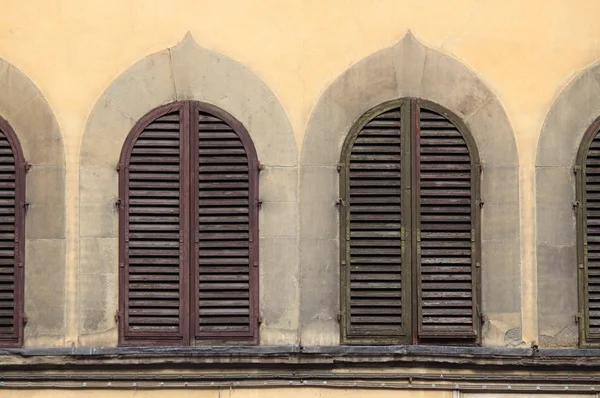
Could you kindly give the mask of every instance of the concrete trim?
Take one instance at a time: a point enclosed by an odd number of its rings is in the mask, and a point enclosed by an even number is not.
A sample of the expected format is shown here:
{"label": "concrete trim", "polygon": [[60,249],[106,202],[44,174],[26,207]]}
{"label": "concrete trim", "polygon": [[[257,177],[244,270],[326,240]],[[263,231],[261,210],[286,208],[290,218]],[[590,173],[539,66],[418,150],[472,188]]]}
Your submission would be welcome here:
{"label": "concrete trim", "polygon": [[[430,101],[448,109],[464,121],[474,138],[483,164],[482,187],[483,201],[490,204],[484,207],[482,213],[482,276],[483,296],[482,309],[488,320],[484,326],[483,345],[521,345],[520,234],[518,160],[514,134],[506,114],[498,99],[477,75],[455,59],[422,45],[409,31],[404,38],[394,46],[380,50],[350,67],[326,88],[312,112],[302,146],[300,161],[300,261],[302,268],[300,290],[303,294],[301,308],[301,342],[306,345],[339,344],[339,278],[329,276],[337,273],[339,261],[338,212],[334,204],[339,195],[336,168],[343,142],[351,127],[360,116],[373,107],[384,102],[405,97],[415,97]],[[486,197],[486,192],[505,192],[508,200],[500,204],[492,197]],[[496,294],[519,298],[510,301],[501,300]],[[499,283],[503,288],[491,290],[486,287]]]}
{"label": "concrete trim", "polygon": [[65,159],[63,138],[53,111],[38,87],[21,70],[0,58],[0,115],[10,124],[18,138],[26,160],[33,166],[26,176],[26,197],[30,205],[26,215],[25,272],[25,311],[29,320],[24,330],[24,346],[33,346],[44,344],[55,345],[64,336],[65,286],[64,282],[66,257],[65,250],[66,224],[65,175]]}
{"label": "concrete trim", "polygon": [[[278,98],[257,75],[237,61],[198,45],[188,33],[182,42],[171,48],[149,55],[126,70],[111,83],[96,103],[88,119],[82,141],[80,163],[80,223],[79,238],[87,244],[80,246],[80,277],[85,268],[85,278],[79,277],[79,342],[84,345],[100,345],[113,346],[117,344],[117,326],[114,320],[118,294],[117,286],[118,266],[114,242],[118,235],[118,216],[114,204],[118,194],[118,175],[116,168],[123,143],[137,120],[156,107],[178,100],[194,100],[216,106],[226,111],[243,124],[251,136],[263,169],[259,180],[261,197],[263,204],[260,214],[260,273],[261,297],[268,293],[269,300],[261,300],[261,344],[292,344],[296,343],[298,293],[295,283],[298,273],[296,249],[297,231],[297,172],[298,154],[291,125]],[[97,290],[100,279],[108,288],[100,299]],[[293,242],[285,251],[278,245],[284,238]],[[104,249],[99,252],[89,252],[95,247]],[[286,279],[277,279],[284,270]],[[272,307],[266,308],[266,303],[273,303]]]}
{"label": "concrete trim", "polygon": [[[578,303],[576,241],[576,220],[573,204],[575,200],[576,182],[574,171],[578,151],[585,133],[590,126],[600,115],[600,61],[583,70],[569,82],[559,94],[552,105],[544,122],[538,143],[535,165],[536,183],[536,228],[537,234],[536,247],[538,262],[538,302],[540,343],[546,346],[576,346],[578,342],[578,328],[574,316],[578,311]],[[559,298],[555,289],[562,286]],[[570,287],[565,295],[564,285]]]}

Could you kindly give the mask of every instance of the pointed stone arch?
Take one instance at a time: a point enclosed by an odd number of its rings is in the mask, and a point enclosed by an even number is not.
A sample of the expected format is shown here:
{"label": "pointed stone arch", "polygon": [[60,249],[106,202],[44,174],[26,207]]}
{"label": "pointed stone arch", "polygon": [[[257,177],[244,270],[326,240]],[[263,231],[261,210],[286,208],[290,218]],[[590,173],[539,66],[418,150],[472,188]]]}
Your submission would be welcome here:
{"label": "pointed stone arch", "polygon": [[27,210],[25,232],[25,312],[28,318],[28,322],[24,330],[24,346],[33,346],[42,344],[53,345],[61,345],[64,334],[65,280],[65,245],[66,229],[65,216],[66,212],[65,199],[65,160],[63,139],[56,119],[50,106],[38,88],[22,71],[0,58],[0,116],[6,120],[19,140],[25,160],[32,165],[26,176],[26,195],[29,206]]}
{"label": "pointed stone arch", "polygon": [[520,249],[518,161],[513,131],[506,114],[498,99],[478,76],[458,61],[435,50],[421,45],[409,31],[398,44],[381,50],[353,65],[327,87],[312,112],[304,139],[300,161],[300,252],[302,301],[301,306],[301,340],[303,344],[337,344],[339,340],[339,326],[337,320],[339,309],[339,277],[338,212],[334,203],[338,200],[338,181],[337,164],[343,142],[351,127],[360,116],[373,107],[384,102],[405,97],[416,97],[441,105],[459,116],[470,130],[479,150],[484,169],[482,175],[482,197],[485,203],[482,213],[482,269],[483,311],[487,318],[484,328],[484,345],[520,344]]}
{"label": "pointed stone arch", "polygon": [[578,328],[574,316],[578,311],[578,294],[576,240],[576,214],[573,207],[575,201],[576,177],[574,170],[578,151],[585,133],[600,115],[600,62],[596,62],[582,71],[571,80],[555,99],[544,122],[538,143],[535,166],[536,174],[536,224],[537,238],[536,245],[538,273],[538,302],[540,343],[546,346],[576,346],[578,342]]}
{"label": "pointed stone arch", "polygon": [[[199,46],[189,33],[183,41],[171,48],[148,56],[129,68],[113,81],[98,100],[88,119],[81,147],[80,180],[80,301],[80,331],[82,345],[117,345],[117,335],[114,314],[118,306],[117,213],[115,206],[118,190],[116,165],[125,139],[136,122],[149,111],[162,105],[179,100],[193,100],[213,105],[227,112],[244,125],[253,140],[261,166],[260,188],[262,204],[260,222],[260,298],[263,321],[261,328],[261,344],[283,344],[296,342],[298,290],[294,282],[298,273],[296,249],[297,243],[297,151],[291,125],[283,108],[276,96],[256,74],[235,60]],[[103,286],[102,294],[98,294],[96,286]]]}

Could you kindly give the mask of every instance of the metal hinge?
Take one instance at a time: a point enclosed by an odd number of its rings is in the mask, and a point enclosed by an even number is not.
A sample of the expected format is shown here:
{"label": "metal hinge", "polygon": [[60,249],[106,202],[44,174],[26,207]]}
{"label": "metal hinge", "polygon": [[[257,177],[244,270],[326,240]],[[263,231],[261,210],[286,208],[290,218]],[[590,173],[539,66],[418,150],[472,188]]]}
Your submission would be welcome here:
{"label": "metal hinge", "polygon": [[576,208],[580,208],[582,207],[582,203],[579,201],[574,201],[572,205],[574,209]]}
{"label": "metal hinge", "polygon": [[21,201],[20,207],[25,209],[25,211],[27,211],[30,205],[31,204],[27,201],[23,201],[22,203]]}
{"label": "metal hinge", "polygon": [[335,202],[336,207],[343,207],[345,206],[345,202],[344,199],[341,198],[339,199]]}
{"label": "metal hinge", "polygon": [[22,321],[24,325],[28,323],[28,318],[26,314],[24,313],[22,313]]}
{"label": "metal hinge", "polygon": [[263,170],[263,167],[261,163],[259,162],[257,162],[257,169],[259,172]]}
{"label": "metal hinge", "polygon": [[480,208],[483,207],[484,203],[484,201],[480,198],[481,199],[478,199],[477,198],[476,203]]}
{"label": "metal hinge", "polygon": [[261,315],[258,315],[257,320],[258,324],[262,324],[263,323],[263,319]]}
{"label": "metal hinge", "polygon": [[579,323],[581,319],[581,313],[576,313],[574,316],[574,321],[576,324],[580,324]]}
{"label": "metal hinge", "polygon": [[578,269],[584,269],[584,264],[583,263],[579,263],[578,265]]}
{"label": "metal hinge", "polygon": [[254,205],[256,208],[257,206],[259,210],[262,209],[263,202],[262,201],[257,199],[257,200],[254,201]]}
{"label": "metal hinge", "polygon": [[341,315],[339,312],[337,315],[337,321],[340,322],[341,322]]}
{"label": "metal hinge", "polygon": [[116,310],[114,315],[114,319],[116,323],[119,323],[120,317],[121,319],[121,315],[119,311],[120,310]]}
{"label": "metal hinge", "polygon": [[573,169],[573,171],[576,175],[581,169],[581,166],[579,165],[575,165]]}
{"label": "metal hinge", "polygon": [[32,165],[27,161],[26,160],[23,164],[23,167],[26,172],[28,172],[32,167]]}

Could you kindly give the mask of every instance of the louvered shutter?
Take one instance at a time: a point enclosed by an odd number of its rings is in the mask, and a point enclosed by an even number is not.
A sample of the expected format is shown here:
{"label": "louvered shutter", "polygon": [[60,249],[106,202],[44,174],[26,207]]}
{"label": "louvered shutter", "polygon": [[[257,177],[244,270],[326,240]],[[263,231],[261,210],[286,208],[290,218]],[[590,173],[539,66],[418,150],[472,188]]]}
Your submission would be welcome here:
{"label": "louvered shutter", "polygon": [[421,108],[419,113],[418,132],[415,151],[418,155],[418,168],[416,172],[418,185],[417,214],[417,247],[418,313],[418,328],[419,338],[425,339],[440,338],[447,339],[476,338],[476,316],[475,261],[475,230],[472,215],[477,211],[474,184],[476,177],[472,171],[476,166],[472,160],[466,141],[453,123],[439,113]]}
{"label": "louvered shutter", "polygon": [[158,108],[143,118],[135,127],[123,148],[120,167],[120,269],[120,328],[122,345],[164,344],[194,344],[194,340],[208,339],[258,341],[258,162],[255,149],[247,132],[242,125],[225,112],[212,106],[188,101],[183,101]]}
{"label": "louvered shutter", "polygon": [[16,137],[6,122],[0,118],[0,346],[13,346],[22,344],[24,280],[23,264],[24,256],[24,217],[25,195],[24,174],[22,153]]}
{"label": "louvered shutter", "polygon": [[253,338],[257,330],[257,287],[258,283],[257,232],[257,165],[255,153],[246,133],[241,135],[243,128],[238,124],[236,129],[213,113],[197,110],[195,115],[198,119],[195,140],[198,151],[196,159],[198,189],[196,199],[197,221],[195,278],[197,278],[194,305],[195,309],[196,337],[200,339]]}
{"label": "louvered shutter", "polygon": [[348,153],[344,167],[343,183],[348,185],[342,192],[346,206],[344,228],[342,237],[345,250],[344,285],[345,321],[346,337],[376,342],[382,338],[398,339],[406,335],[403,324],[402,287],[402,251],[403,211],[402,167],[401,110],[395,107],[371,119],[358,133]]}
{"label": "louvered shutter", "polygon": [[124,317],[124,345],[128,342],[170,339],[180,343],[184,338],[184,317],[182,299],[185,294],[183,282],[185,278],[183,246],[184,222],[181,211],[185,188],[180,182],[185,170],[182,166],[182,106],[173,106],[157,118],[152,115],[151,121],[132,144],[129,157],[124,165],[124,177],[122,181],[125,201],[122,222],[123,246],[121,265],[124,269],[121,282]]}
{"label": "louvered shutter", "polygon": [[600,138],[597,133],[591,142],[585,159],[584,190],[584,198],[583,202],[584,220],[583,252],[585,265],[584,292],[583,297],[584,301],[585,321],[587,327],[586,340],[600,340]]}

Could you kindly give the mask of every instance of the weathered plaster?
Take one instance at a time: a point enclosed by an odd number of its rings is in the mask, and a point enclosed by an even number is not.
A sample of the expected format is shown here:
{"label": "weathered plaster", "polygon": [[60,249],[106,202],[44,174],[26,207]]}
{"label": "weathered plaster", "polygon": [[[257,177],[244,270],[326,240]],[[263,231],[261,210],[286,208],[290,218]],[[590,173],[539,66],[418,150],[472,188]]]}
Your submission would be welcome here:
{"label": "weathered plaster", "polygon": [[65,266],[66,253],[65,238],[66,234],[65,221],[66,206],[65,201],[65,160],[62,136],[52,110],[43,95],[33,82],[18,69],[0,58],[0,116],[6,119],[14,130],[21,144],[25,159],[33,166],[26,176],[26,190],[27,200],[30,204],[26,216],[25,267],[25,311],[29,320],[24,330],[25,346],[56,346],[64,344],[65,286],[66,281]]}
{"label": "weathered plaster", "polygon": [[575,212],[573,208],[576,186],[574,168],[578,149],[585,132],[600,114],[600,63],[595,63],[578,74],[560,93],[552,105],[544,123],[538,143],[535,167],[536,177],[537,241],[538,277],[538,297],[540,345],[549,346],[576,346],[578,342],[578,327],[575,322],[575,315],[578,311],[577,279],[576,228]]}
{"label": "weathered plaster", "polygon": [[[303,142],[300,165],[300,244],[301,340],[303,344],[339,344],[339,326],[336,319],[339,309],[339,294],[338,211],[335,205],[338,195],[338,180],[336,168],[342,144],[352,124],[365,112],[377,104],[405,96],[416,96],[440,104],[463,118],[476,142],[484,168],[482,175],[483,199],[486,203],[482,212],[482,254],[483,312],[494,326],[495,335],[484,335],[484,345],[514,345],[514,331],[521,329],[520,250],[518,158],[513,132],[506,114],[499,101],[476,74],[454,59],[422,45],[409,32],[397,45],[381,50],[352,66],[327,87],[312,112]],[[493,197],[493,192],[501,192],[506,201]],[[509,343],[505,342],[504,334],[509,331]],[[491,289],[499,284],[503,289]]]}
{"label": "weathered plaster", "polygon": [[[114,315],[117,308],[118,287],[117,240],[118,219],[114,203],[118,193],[118,175],[116,169],[121,148],[135,121],[155,107],[177,100],[196,100],[214,105],[230,113],[246,127],[255,145],[263,170],[260,179],[260,194],[263,204],[259,215],[260,229],[260,280],[261,290],[260,311],[263,318],[261,329],[261,344],[294,344],[297,339],[299,305],[297,283],[298,268],[297,261],[297,152],[291,126],[283,109],[276,97],[257,75],[241,64],[225,56],[200,47],[188,33],[180,44],[148,56],[131,67],[114,80],[101,96],[88,119],[81,148],[80,179],[80,241],[78,286],[78,325],[79,341],[89,345],[116,345],[117,331]],[[100,296],[97,292],[100,286],[105,290]]]}

